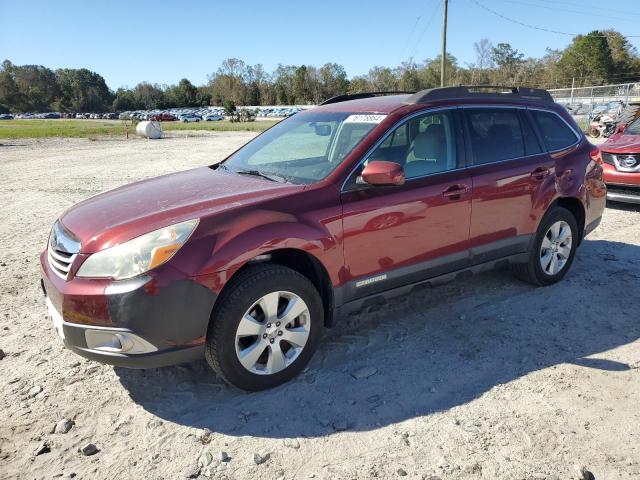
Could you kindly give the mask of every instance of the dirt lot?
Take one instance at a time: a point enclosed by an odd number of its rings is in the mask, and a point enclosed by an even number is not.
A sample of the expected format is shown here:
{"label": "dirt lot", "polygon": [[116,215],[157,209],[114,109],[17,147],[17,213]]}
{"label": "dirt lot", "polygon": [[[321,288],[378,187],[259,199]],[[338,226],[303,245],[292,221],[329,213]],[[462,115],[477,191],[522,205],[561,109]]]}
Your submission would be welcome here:
{"label": "dirt lot", "polygon": [[[65,209],[85,197],[134,180],[216,161],[253,136],[249,133],[216,133],[187,138],[178,136],[161,141],[79,140],[12,141],[0,147],[0,239],[3,246],[0,261],[0,346],[6,357],[0,360],[0,478],[39,478],[172,479],[188,477],[290,479],[420,478],[429,479],[568,479],[576,476],[574,465],[587,467],[598,480],[640,479],[640,208],[613,206],[607,209],[602,225],[579,249],[572,271],[560,285],[536,289],[515,280],[508,272],[493,272],[421,293],[377,312],[348,318],[327,334],[308,370],[295,381],[269,392],[247,394],[223,385],[203,363],[146,371],[131,371],[92,363],[65,350],[53,331],[39,286],[38,258],[54,220]],[[75,423],[68,433],[52,433],[55,424],[66,418]],[[77,451],[90,442],[100,451],[87,457]],[[355,378],[363,367],[369,367],[369,378]],[[45,441],[51,451],[35,455]],[[220,452],[231,458],[221,463]]]}

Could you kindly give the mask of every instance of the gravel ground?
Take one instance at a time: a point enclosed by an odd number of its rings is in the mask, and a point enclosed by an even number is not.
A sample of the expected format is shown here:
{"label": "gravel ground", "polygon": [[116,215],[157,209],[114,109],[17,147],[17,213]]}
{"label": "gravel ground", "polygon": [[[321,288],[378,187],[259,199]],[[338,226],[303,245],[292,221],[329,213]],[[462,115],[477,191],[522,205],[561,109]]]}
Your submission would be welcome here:
{"label": "gravel ground", "polygon": [[350,317],[328,332],[307,371],[294,381],[271,391],[248,394],[223,385],[203,362],[149,371],[124,370],[84,360],[64,349],[52,328],[39,286],[38,258],[54,220],[65,209],[83,198],[134,180],[214,162],[253,137],[251,133],[208,133],[186,138],[180,134],[162,141],[51,139],[40,141],[16,141],[0,146],[0,200],[2,204],[0,276],[0,478],[163,479],[191,478],[330,479],[380,478],[465,479],[550,479],[591,478],[575,468],[584,467],[599,480],[640,478],[640,294],[640,208],[610,204],[601,226],[581,246],[571,272],[561,284],[546,288],[533,288],[516,280],[507,272],[493,272],[417,294],[375,312]]}

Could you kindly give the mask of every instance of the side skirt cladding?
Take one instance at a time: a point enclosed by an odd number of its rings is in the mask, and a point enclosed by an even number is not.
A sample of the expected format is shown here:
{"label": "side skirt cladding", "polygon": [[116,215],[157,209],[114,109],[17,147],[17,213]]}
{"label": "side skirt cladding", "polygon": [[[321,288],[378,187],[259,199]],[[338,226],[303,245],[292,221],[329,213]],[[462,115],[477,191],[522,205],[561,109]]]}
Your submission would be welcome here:
{"label": "side skirt cladding", "polygon": [[348,282],[335,289],[336,308],[334,314],[336,318],[361,311],[372,311],[376,310],[393,298],[411,294],[415,292],[486,271],[528,261],[530,246],[534,235],[522,235],[492,243],[435,259]]}

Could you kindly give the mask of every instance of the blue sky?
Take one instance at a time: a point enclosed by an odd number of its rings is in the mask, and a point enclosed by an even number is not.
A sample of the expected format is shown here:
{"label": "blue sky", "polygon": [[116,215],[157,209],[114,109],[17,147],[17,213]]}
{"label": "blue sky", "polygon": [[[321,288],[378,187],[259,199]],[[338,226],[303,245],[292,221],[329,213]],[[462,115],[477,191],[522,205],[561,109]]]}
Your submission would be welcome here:
{"label": "blue sky", "polygon": [[[84,1],[0,0],[0,60],[6,58],[17,64],[41,64],[52,68],[85,67],[102,74],[110,87],[132,86],[143,80],[170,85],[185,76],[196,84],[205,83],[208,75],[217,69],[223,59],[236,56],[251,64],[262,63],[269,72],[279,64],[321,64],[332,61],[342,64],[350,76],[366,73],[372,65],[396,66],[413,55],[416,60],[435,57],[440,51],[441,0],[365,1],[340,0],[304,1],[261,0],[189,1]],[[486,37],[493,43],[508,42],[527,56],[542,56],[546,47],[564,48],[572,37],[527,28],[508,21],[478,6],[476,1],[499,14],[542,28],[572,33],[585,33],[595,29],[615,28],[626,35],[640,35],[640,2],[636,0],[605,2],[598,0],[450,0],[448,49],[463,65],[474,60],[473,42]],[[632,43],[640,50],[640,38],[632,38]]]}

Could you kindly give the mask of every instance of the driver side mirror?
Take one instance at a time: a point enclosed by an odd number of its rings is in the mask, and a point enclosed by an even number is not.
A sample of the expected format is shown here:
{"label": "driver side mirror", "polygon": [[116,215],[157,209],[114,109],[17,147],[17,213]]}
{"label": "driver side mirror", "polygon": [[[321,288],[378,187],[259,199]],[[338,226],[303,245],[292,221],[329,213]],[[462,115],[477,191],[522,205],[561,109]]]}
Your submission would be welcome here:
{"label": "driver side mirror", "polygon": [[401,165],[397,163],[387,161],[375,160],[368,163],[363,170],[361,176],[362,180],[367,184],[375,186],[392,186],[403,185],[405,182],[405,176],[404,171]]}

